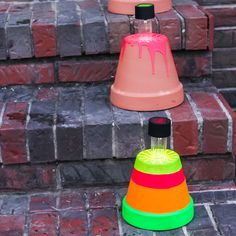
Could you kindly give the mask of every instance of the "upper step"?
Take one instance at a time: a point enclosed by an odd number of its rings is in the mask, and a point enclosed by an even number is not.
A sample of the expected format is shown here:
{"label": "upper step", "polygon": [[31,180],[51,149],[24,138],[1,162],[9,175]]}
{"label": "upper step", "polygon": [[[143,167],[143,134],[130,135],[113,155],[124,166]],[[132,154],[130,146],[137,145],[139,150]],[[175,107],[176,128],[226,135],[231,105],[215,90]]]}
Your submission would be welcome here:
{"label": "upper step", "polygon": [[[0,52],[0,60],[12,59],[53,57],[58,56],[62,57],[88,55],[94,54],[119,53],[123,37],[133,32],[133,18],[125,15],[120,15],[112,14],[107,11],[107,1],[90,0],[78,1],[73,0],[69,1],[44,1],[42,2],[34,1],[28,2],[24,2],[0,1],[0,35],[1,39]],[[206,50],[212,48],[213,40],[213,22],[211,16],[204,10],[196,5],[185,1],[182,3],[177,3],[171,11],[159,14],[156,17],[155,31],[167,35],[169,38],[172,49],[177,50],[185,49],[190,50]]]}
{"label": "upper step", "polygon": [[[0,86],[12,85],[51,84],[70,82],[86,82],[110,80],[115,74],[120,49],[123,38],[133,32],[133,16],[112,14],[107,11],[107,0],[90,0],[78,1],[73,0],[69,1],[28,1],[24,2],[0,1]],[[156,15],[155,31],[167,35],[174,53],[174,57],[179,77],[206,77],[212,73],[212,54],[211,50],[213,46],[213,18],[208,12],[190,1],[174,1],[174,8],[170,11]]]}

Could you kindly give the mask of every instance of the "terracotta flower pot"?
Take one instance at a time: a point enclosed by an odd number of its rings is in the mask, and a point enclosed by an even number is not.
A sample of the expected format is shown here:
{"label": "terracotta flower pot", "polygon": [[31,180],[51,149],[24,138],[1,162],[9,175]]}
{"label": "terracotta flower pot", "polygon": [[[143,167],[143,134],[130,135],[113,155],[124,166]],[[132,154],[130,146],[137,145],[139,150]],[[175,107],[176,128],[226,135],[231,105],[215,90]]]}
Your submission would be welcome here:
{"label": "terracotta flower pot", "polygon": [[168,230],[178,228],[190,222],[194,215],[193,201],[189,194],[179,155],[175,152],[167,149],[151,149],[149,150],[144,150],[137,155],[127,194],[123,200],[122,207],[122,216],[128,223],[137,227],[150,230]]}
{"label": "terracotta flower pot", "polygon": [[113,13],[121,14],[134,15],[135,6],[138,4],[145,3],[147,3],[154,4],[155,8],[155,13],[158,13],[167,11],[171,9],[172,7],[172,1],[170,0],[148,0],[150,1],[142,0],[108,0],[108,10]]}
{"label": "terracotta flower pot", "polygon": [[112,104],[123,109],[141,111],[148,111],[168,109],[169,108],[174,107],[182,103],[184,99],[183,87],[179,80],[171,51],[167,37],[160,34],[145,33],[143,34],[138,34],[130,35],[124,38],[119,60],[115,81],[111,88],[111,100]]}

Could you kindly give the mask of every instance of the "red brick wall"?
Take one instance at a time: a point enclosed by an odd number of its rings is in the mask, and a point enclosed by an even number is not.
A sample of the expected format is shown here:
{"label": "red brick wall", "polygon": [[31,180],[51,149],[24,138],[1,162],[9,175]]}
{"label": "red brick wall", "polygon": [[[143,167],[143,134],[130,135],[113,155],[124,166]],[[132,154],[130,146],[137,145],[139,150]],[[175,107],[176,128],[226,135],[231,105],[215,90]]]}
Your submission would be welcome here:
{"label": "red brick wall", "polygon": [[211,13],[214,17],[215,24],[214,37],[213,64],[213,78],[214,84],[218,87],[236,87],[236,9],[235,0],[198,0],[199,4],[203,5],[205,9]]}

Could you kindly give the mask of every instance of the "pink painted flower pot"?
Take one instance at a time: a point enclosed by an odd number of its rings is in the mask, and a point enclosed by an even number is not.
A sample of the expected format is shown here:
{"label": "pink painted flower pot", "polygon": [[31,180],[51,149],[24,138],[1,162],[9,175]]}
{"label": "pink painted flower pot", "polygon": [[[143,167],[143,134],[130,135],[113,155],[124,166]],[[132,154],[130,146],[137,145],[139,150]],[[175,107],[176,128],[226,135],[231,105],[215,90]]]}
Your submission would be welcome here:
{"label": "pink painted flower pot", "polygon": [[144,33],[142,34],[138,34],[130,35],[124,38],[119,60],[115,81],[111,88],[111,100],[112,104],[123,109],[141,111],[150,111],[167,109],[178,105],[182,103],[184,99],[183,87],[179,80],[171,51],[167,37],[160,34]]}

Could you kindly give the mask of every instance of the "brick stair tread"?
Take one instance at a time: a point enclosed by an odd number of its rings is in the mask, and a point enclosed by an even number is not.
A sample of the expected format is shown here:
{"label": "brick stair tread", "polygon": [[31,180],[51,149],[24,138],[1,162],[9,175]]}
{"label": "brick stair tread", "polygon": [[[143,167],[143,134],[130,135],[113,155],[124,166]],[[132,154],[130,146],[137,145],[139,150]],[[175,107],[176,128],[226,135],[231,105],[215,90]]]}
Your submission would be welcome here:
{"label": "brick stair tread", "polygon": [[[123,110],[110,105],[109,97],[110,83],[83,85],[44,87],[37,88],[24,86],[1,88],[0,93],[1,124],[0,128],[2,155],[3,164],[25,163],[29,162],[34,163],[53,162],[57,160],[64,160],[68,161],[79,160],[105,159],[114,157],[121,158],[134,157],[139,150],[150,145],[150,139],[146,133],[148,117],[159,115],[171,117],[173,134],[171,140],[171,147],[184,156],[193,156],[199,154],[224,154],[232,151],[235,137],[234,113],[227,103],[214,87],[209,87],[203,82],[199,86],[185,85],[186,94],[184,103],[176,108],[158,112],[135,112]],[[48,148],[44,149],[45,144]],[[16,141],[13,137],[17,137]]]}
{"label": "brick stair tread", "polygon": [[[132,17],[108,13],[106,8],[107,0],[100,1],[96,0],[72,1],[32,1],[28,2],[0,1],[0,36],[1,40],[0,49],[0,86],[17,85],[28,85],[53,84],[73,82],[92,82],[110,80],[115,74],[120,49],[123,38],[133,32]],[[180,77],[192,78],[209,76],[212,72],[212,50],[214,26],[212,17],[206,11],[191,0],[183,1],[174,1],[173,9],[168,12],[156,15],[157,31],[168,36],[173,53],[178,73]]]}
{"label": "brick stair tread", "polygon": [[150,139],[147,134],[147,119],[157,115],[166,116],[172,119],[172,134],[170,148],[174,149],[181,155],[186,177],[189,182],[231,180],[235,178],[235,163],[234,156],[235,152],[236,132],[235,126],[236,116],[224,98],[211,84],[203,82],[199,84],[185,84],[186,95],[185,102],[176,108],[158,112],[134,112],[122,110],[110,105],[109,94],[110,83],[92,84],[76,84],[65,86],[45,86],[37,87],[27,86],[5,87],[0,89],[0,127],[1,157],[2,167],[0,171],[1,182],[0,189],[10,191],[14,190],[21,191],[27,191],[31,189],[46,189],[65,188],[73,186],[87,186],[118,185],[128,183],[133,166],[133,159],[139,150],[150,147]]}
{"label": "brick stair tread", "polygon": [[[111,54],[119,52],[123,37],[131,33],[133,25],[130,17],[123,15],[112,14],[107,11],[107,0],[101,1],[94,0],[78,1],[73,0],[71,1],[48,1],[42,2],[34,1],[28,2],[0,1],[0,35],[2,39],[2,43],[0,47],[0,60],[13,59],[55,57],[55,56],[66,57],[97,54]],[[211,34],[213,22],[205,11],[199,8],[196,2],[189,0],[187,1],[177,1],[171,11],[157,15],[156,19],[158,32],[166,34],[169,38],[172,49],[177,50],[185,49],[190,50],[205,50],[212,49],[211,44],[213,40]],[[193,37],[193,35],[198,35],[198,37]]]}
{"label": "brick stair tread", "polygon": [[[62,191],[49,191],[25,193],[20,195],[16,193],[4,194],[0,194],[0,220],[1,226],[0,233],[3,235],[12,235],[12,233],[20,235],[37,234],[46,232],[50,235],[95,235],[99,234],[114,235],[156,235],[160,232],[149,231],[136,228],[128,224],[122,219],[121,212],[121,202],[127,191],[127,187],[111,188],[100,187],[98,188],[69,189]],[[225,187],[221,185],[219,189],[214,189],[214,186],[207,190],[203,191],[196,190],[194,186],[188,186],[193,189],[190,193],[195,203],[195,216],[193,221],[185,227],[170,231],[160,233],[164,235],[170,235],[170,234],[182,236],[186,235],[186,232],[191,235],[219,235],[223,232],[228,235],[233,235],[236,228],[235,222],[236,198],[236,192],[235,185]]]}

